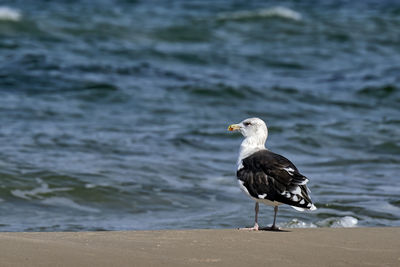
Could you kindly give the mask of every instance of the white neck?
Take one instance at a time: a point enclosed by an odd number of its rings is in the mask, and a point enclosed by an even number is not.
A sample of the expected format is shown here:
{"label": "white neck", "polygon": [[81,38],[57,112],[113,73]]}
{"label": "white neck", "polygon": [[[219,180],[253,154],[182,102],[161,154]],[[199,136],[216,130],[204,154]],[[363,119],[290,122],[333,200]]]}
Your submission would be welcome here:
{"label": "white neck", "polygon": [[265,142],[267,138],[266,136],[250,136],[246,138],[245,138],[241,144],[239,152],[239,155],[237,163],[238,170],[242,168],[243,167],[242,162],[243,159],[260,150],[266,149],[265,146]]}

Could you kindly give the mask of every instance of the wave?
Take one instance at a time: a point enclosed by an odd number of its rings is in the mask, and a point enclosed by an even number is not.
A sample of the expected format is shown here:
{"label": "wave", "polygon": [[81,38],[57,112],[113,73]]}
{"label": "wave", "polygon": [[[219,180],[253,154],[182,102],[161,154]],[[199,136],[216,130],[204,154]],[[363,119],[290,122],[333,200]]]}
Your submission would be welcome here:
{"label": "wave", "polygon": [[44,194],[48,194],[61,191],[68,191],[72,189],[70,188],[49,188],[49,185],[39,178],[37,178],[36,181],[40,186],[30,190],[21,190],[19,189],[11,190],[11,194],[16,197],[29,200],[34,199],[42,199]]}
{"label": "wave", "polygon": [[242,11],[227,13],[222,13],[217,16],[217,20],[223,20],[221,21],[230,20],[246,20],[264,18],[269,18],[274,17],[292,20],[296,21],[300,21],[302,19],[302,15],[300,13],[285,7],[281,7],[277,6],[279,7],[274,7],[270,8],[251,11]]}
{"label": "wave", "polygon": [[95,213],[99,213],[101,211],[98,209],[87,206],[81,205],[75,202],[70,199],[62,197],[51,197],[45,199],[41,201],[41,203],[46,205],[51,206],[61,207],[73,209],[85,212]]}
{"label": "wave", "polygon": [[290,221],[286,223],[279,224],[279,226],[281,226],[285,228],[318,228],[316,227],[318,226],[313,223],[307,223],[303,221],[299,220],[295,218]]}
{"label": "wave", "polygon": [[350,216],[343,216],[345,217],[338,218],[336,217],[328,218],[324,220],[317,222],[317,225],[320,227],[342,228],[346,228],[355,227],[358,223],[358,219],[354,217]]}
{"label": "wave", "polygon": [[197,96],[207,97],[215,99],[218,98],[225,98],[223,99],[230,98],[243,99],[245,98],[258,96],[259,97],[263,96],[263,93],[259,91],[255,88],[245,85],[238,86],[234,86],[224,83],[218,83],[214,84],[190,85],[185,85],[180,88],[184,91]]}
{"label": "wave", "polygon": [[3,6],[2,8],[0,5],[0,20],[11,21],[18,21],[21,19],[22,15],[20,11],[15,9]]}
{"label": "wave", "polygon": [[51,196],[58,192],[69,191],[73,188],[66,187],[50,188],[49,185],[39,178],[37,178],[36,181],[40,186],[29,190],[21,190],[19,189],[11,190],[11,194],[16,197],[21,198],[27,200],[37,200],[41,203],[50,206],[63,207],[78,210],[80,211],[96,213],[100,212],[98,209],[82,205],[77,203],[70,199],[63,197],[55,196]]}
{"label": "wave", "polygon": [[332,217],[319,221],[315,223],[307,223],[297,219],[293,219],[290,221],[279,226],[281,226],[289,228],[315,228],[320,227],[341,228],[348,228],[355,227],[358,223],[358,219],[351,216],[346,216],[342,217]]}

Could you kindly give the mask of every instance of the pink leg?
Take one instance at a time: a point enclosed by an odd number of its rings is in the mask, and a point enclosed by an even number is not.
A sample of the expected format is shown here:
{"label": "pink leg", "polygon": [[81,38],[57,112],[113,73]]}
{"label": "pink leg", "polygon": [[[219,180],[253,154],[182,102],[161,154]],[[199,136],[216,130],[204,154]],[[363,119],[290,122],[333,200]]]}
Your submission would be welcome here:
{"label": "pink leg", "polygon": [[247,230],[258,231],[259,229],[258,220],[259,204],[260,203],[256,202],[255,207],[255,223],[253,227],[251,228],[239,228],[239,230]]}

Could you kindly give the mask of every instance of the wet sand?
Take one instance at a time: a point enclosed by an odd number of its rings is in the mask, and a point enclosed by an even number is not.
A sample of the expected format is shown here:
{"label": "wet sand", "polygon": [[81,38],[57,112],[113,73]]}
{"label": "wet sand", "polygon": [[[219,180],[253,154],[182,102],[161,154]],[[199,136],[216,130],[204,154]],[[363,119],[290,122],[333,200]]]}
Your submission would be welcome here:
{"label": "wet sand", "polygon": [[266,231],[254,232],[231,229],[223,230],[173,230],[151,231],[81,232],[0,233],[0,266],[183,266],[334,266],[400,266],[400,228],[319,228],[317,229],[288,229],[288,232],[270,232]]}

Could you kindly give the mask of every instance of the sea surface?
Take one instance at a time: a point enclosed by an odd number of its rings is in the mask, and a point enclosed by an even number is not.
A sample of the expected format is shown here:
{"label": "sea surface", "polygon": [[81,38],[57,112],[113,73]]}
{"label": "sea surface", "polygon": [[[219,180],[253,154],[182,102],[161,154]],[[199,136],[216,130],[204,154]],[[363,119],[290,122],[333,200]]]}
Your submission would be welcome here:
{"label": "sea surface", "polygon": [[[263,1],[205,0],[137,1],[119,0],[31,1],[0,1],[0,231],[58,231],[229,228],[253,225],[254,204],[238,187],[235,176],[238,151],[242,136],[226,132],[228,125],[256,115],[265,120],[269,128],[268,149],[287,157],[310,179],[309,186],[318,211],[303,213],[281,206],[277,223],[282,227],[341,227],[400,226],[400,2],[385,0],[341,1]],[[260,225],[272,224],[273,207],[261,206]]]}

